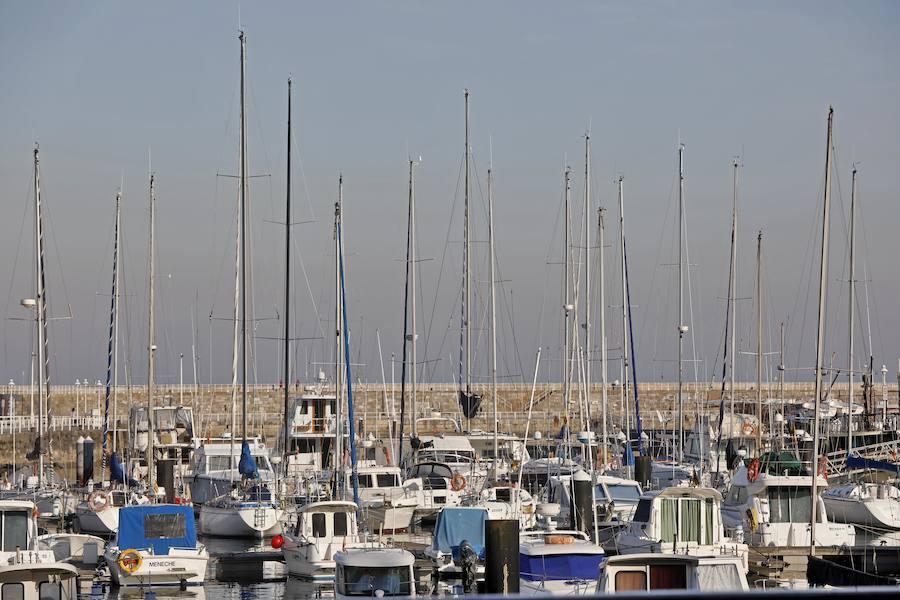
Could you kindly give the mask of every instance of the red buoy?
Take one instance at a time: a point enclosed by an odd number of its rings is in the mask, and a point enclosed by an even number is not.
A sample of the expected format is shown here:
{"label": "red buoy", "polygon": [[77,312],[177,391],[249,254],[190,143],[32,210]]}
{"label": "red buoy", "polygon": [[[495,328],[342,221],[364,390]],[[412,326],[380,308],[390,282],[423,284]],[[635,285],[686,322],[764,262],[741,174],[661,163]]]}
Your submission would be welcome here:
{"label": "red buoy", "polygon": [[283,546],[284,540],[282,535],[278,534],[273,537],[271,541],[271,545],[275,550],[279,549]]}

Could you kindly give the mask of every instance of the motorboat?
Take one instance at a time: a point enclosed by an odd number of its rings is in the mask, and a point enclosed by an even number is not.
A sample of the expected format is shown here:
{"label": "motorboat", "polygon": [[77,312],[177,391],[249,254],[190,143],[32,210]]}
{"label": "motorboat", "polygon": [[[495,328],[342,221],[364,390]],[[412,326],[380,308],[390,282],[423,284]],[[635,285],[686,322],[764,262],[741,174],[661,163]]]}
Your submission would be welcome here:
{"label": "motorboat", "polygon": [[78,590],[78,569],[71,564],[57,560],[52,550],[43,548],[39,545],[36,506],[33,502],[20,500],[1,500],[0,505],[0,587],[3,599],[14,598],[24,600],[42,600],[47,598],[76,599]]}
{"label": "motorboat", "polygon": [[704,487],[676,486],[657,491],[648,492],[642,495],[630,524],[619,532],[616,538],[616,546],[619,554],[663,553],[696,556],[736,556],[740,558],[746,572],[748,561],[748,547],[743,543],[726,537],[721,515],[722,495],[714,489]]}
{"label": "motorboat", "polygon": [[605,557],[603,548],[588,539],[587,535],[582,532],[570,530],[550,530],[546,531],[523,532],[519,545],[520,563],[520,593],[524,595],[544,595],[567,596],[591,594],[596,587],[599,569]]}
{"label": "motorboat", "polygon": [[415,556],[408,551],[400,548],[350,548],[338,552],[333,556],[336,565],[335,580],[335,594],[336,598],[367,597],[373,598],[394,597],[410,597],[416,595],[414,567]]}
{"label": "motorboat", "polygon": [[476,578],[483,577],[484,567],[483,563],[485,543],[485,522],[490,519],[487,508],[477,507],[447,507],[441,510],[438,516],[431,545],[424,549],[424,554],[432,563],[435,580],[458,579],[463,575],[464,562],[475,562],[474,571]]}
{"label": "motorboat", "polygon": [[294,527],[283,534],[283,543],[281,547],[289,573],[292,575],[318,581],[329,581],[335,578],[335,555],[338,551],[356,547],[366,547],[364,538],[359,535],[356,515],[358,508],[354,502],[333,500],[310,503],[297,509],[297,520]]}
{"label": "motorboat", "polygon": [[129,505],[147,504],[150,500],[144,496],[120,489],[102,490],[92,491],[86,499],[76,505],[73,523],[73,529],[77,532],[106,537],[114,536],[118,529],[120,508]]}
{"label": "motorboat", "polygon": [[[725,528],[743,531],[743,540],[753,547],[788,547],[809,546],[811,541],[812,483],[808,469],[792,454],[786,451],[766,453],[737,469],[722,504],[722,520]],[[815,545],[820,546],[852,546],[856,543],[853,525],[830,522],[821,494],[816,502],[816,520]],[[824,491],[828,486],[827,481],[821,473],[817,473],[817,487]]]}
{"label": "motorboat", "polygon": [[193,510],[189,505],[169,504],[148,504],[139,506],[123,506],[119,512],[119,528],[115,541],[107,546],[105,556],[113,584],[123,587],[142,586],[200,585],[204,582],[209,555],[204,545],[198,542],[195,527]]}
{"label": "motorboat", "polygon": [[747,591],[749,587],[741,558],[733,556],[699,557],[695,556],[651,553],[652,554],[629,554],[609,557],[601,568],[596,590],[596,594],[613,594],[617,593],[662,590],[688,590],[700,592],[732,592]]}

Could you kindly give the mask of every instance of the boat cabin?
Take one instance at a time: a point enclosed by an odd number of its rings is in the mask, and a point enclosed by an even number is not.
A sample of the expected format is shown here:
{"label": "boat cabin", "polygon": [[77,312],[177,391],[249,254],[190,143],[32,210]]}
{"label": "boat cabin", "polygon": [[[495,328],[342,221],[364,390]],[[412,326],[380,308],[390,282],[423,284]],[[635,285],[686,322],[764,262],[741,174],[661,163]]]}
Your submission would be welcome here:
{"label": "boat cabin", "polygon": [[[378,467],[360,467],[357,471],[359,491],[359,498],[361,502],[387,498],[397,495],[402,495],[402,488],[401,471],[399,467],[385,466]],[[352,472],[346,472],[345,477],[346,489],[351,490],[353,485]]]}
{"label": "boat cabin", "polygon": [[609,557],[601,568],[596,591],[599,595],[623,592],[662,590],[689,590],[717,592],[744,591],[749,589],[740,558],[725,556],[717,557],[699,557],[680,555],[654,554],[634,554]]}
{"label": "boat cabin", "polygon": [[136,506],[123,506],[119,512],[119,525],[115,545],[120,549],[133,549],[152,552],[156,556],[169,554],[169,550],[174,548],[193,549],[197,548],[197,537],[192,506],[165,504],[147,504]]}
{"label": "boat cabin", "polygon": [[409,551],[398,548],[350,548],[336,553],[334,559],[336,564],[335,583],[335,594],[337,598],[358,597],[411,597],[416,595],[415,578],[413,567],[415,558]]}
{"label": "boat cabin", "polygon": [[340,501],[323,501],[309,504],[299,508],[294,533],[297,537],[313,542],[337,539],[355,540],[358,534],[356,514],[357,506],[354,502]]}

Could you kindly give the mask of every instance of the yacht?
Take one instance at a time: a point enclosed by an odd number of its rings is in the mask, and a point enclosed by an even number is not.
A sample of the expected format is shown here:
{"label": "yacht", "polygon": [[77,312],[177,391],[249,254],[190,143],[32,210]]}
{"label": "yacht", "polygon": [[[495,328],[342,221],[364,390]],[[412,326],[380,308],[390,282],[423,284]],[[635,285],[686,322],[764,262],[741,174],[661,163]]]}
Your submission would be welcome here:
{"label": "yacht", "polygon": [[827,516],[834,523],[843,523],[885,531],[900,531],[900,489],[890,483],[867,483],[862,482],[842,485],[826,489],[822,494]]}
{"label": "yacht", "polygon": [[149,504],[138,506],[123,506],[119,512],[119,528],[115,541],[106,547],[105,556],[113,584],[123,587],[172,586],[201,585],[204,581],[209,555],[207,549],[197,541],[193,511],[190,506],[170,504]]}
{"label": "yacht", "polygon": [[[155,406],[152,410],[154,435],[153,442],[154,460],[170,459],[175,461],[174,476],[181,480],[190,475],[192,454],[194,450],[194,421],[193,408],[188,406]],[[147,467],[147,452],[149,448],[151,418],[148,406],[136,406],[130,407],[129,418],[129,432],[131,461],[128,470],[128,477],[138,480],[146,477]]]}
{"label": "yacht", "polygon": [[351,548],[335,553],[334,560],[336,565],[335,582],[335,598],[368,597],[372,598],[395,597],[411,597],[416,595],[415,576],[413,567],[415,558],[409,551],[399,548]]}
{"label": "yacht", "polygon": [[605,556],[604,550],[598,545],[590,541],[584,532],[566,530],[524,532],[520,541],[520,593],[524,595],[549,595],[562,596],[583,595],[592,593],[596,587],[599,570]]}
{"label": "yacht", "polygon": [[722,502],[721,494],[712,488],[683,486],[645,493],[641,497],[631,523],[616,536],[616,544],[619,554],[665,553],[698,556],[715,556],[726,555],[739,557],[746,573],[748,561],[748,548],[745,544],[727,538],[720,513]]}
{"label": "yacht", "polygon": [[[722,504],[722,519],[726,528],[742,531],[744,540],[750,545],[756,547],[793,547],[810,545],[811,517],[811,475],[798,459],[788,452],[772,452],[763,454],[761,458],[752,460],[749,465],[739,467],[734,476],[727,494]],[[817,500],[815,542],[817,546],[853,546],[855,542],[855,533],[853,525],[830,522],[821,496]],[[817,487],[823,490],[827,488],[827,482],[821,474],[817,474]]]}
{"label": "yacht", "polygon": [[78,571],[76,567],[68,563],[58,561],[51,549],[41,549],[38,541],[37,508],[33,502],[18,500],[1,500],[0,505],[0,582],[3,598],[14,598],[24,600],[36,600],[50,598],[71,600],[77,598],[78,586]]}
{"label": "yacht", "polygon": [[[230,493],[243,478],[238,469],[242,451],[242,443],[228,438],[209,439],[194,450],[189,481],[192,502],[198,511],[203,503]],[[251,455],[256,463],[260,481],[267,485],[274,482],[274,473],[269,457],[269,449],[257,438],[248,438],[246,441]]]}
{"label": "yacht", "polygon": [[281,533],[281,519],[283,512],[275,501],[269,488],[258,482],[242,482],[240,486],[224,496],[208,500],[201,507],[199,515],[200,534],[221,537],[262,539]]}

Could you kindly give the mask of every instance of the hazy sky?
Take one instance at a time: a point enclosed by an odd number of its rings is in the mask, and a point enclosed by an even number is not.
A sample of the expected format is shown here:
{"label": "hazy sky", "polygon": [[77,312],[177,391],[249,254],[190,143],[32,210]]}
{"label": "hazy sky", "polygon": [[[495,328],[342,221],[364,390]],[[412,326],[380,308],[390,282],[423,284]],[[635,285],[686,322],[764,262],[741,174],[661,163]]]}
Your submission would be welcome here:
{"label": "hazy sky", "polygon": [[[390,355],[401,351],[408,156],[423,157],[416,178],[420,267],[419,321],[423,377],[446,381],[457,375],[462,224],[463,88],[471,89],[475,275],[478,288],[475,379],[485,382],[489,371],[485,302],[488,284],[485,173],[493,160],[502,382],[529,379],[537,346],[546,347],[541,377],[558,377],[561,336],[563,169],[573,168],[573,229],[581,230],[585,130],[593,131],[593,209],[607,206],[606,295],[611,379],[619,377],[621,303],[614,177],[623,172],[639,379],[671,379],[675,349],[675,270],[676,150],[684,142],[686,223],[691,283],[686,312],[694,339],[685,344],[687,378],[712,378],[721,359],[730,233],[732,160],[742,157],[738,296],[740,351],[755,349],[755,232],[763,229],[764,352],[778,350],[778,322],[787,321],[788,367],[813,365],[827,106],[835,106],[835,167],[826,348],[836,367],[847,367],[847,229],[851,164],[859,161],[857,367],[864,363],[870,330],[876,370],[887,363],[893,377],[900,356],[896,225],[900,220],[900,6],[895,2],[683,2],[621,3],[453,2],[252,3],[216,2],[3,3],[0,7],[0,207],[0,281],[4,282],[1,376],[27,382],[32,333],[18,300],[33,295],[32,145],[40,142],[44,198],[48,211],[48,291],[52,317],[75,316],[50,324],[54,383],[105,377],[115,193],[124,180],[125,270],[121,345],[136,383],[146,381],[148,156],[158,181],[158,380],[177,382],[179,352],[189,381],[193,340],[202,380],[230,381],[236,180],[237,154],[239,24],[248,36],[249,169],[262,176],[251,182],[256,379],[280,380],[279,322],[272,319],[282,311],[283,227],[285,187],[286,79],[294,80],[294,202],[295,230],[293,333],[297,340],[295,365],[302,379],[331,359],[333,288],[332,216],[339,172],[343,173],[349,312],[357,374],[366,381],[381,380],[376,332],[380,333],[388,379]],[[753,378],[753,357],[740,355],[738,378]],[[594,333],[599,336],[599,301],[595,298]]]}

